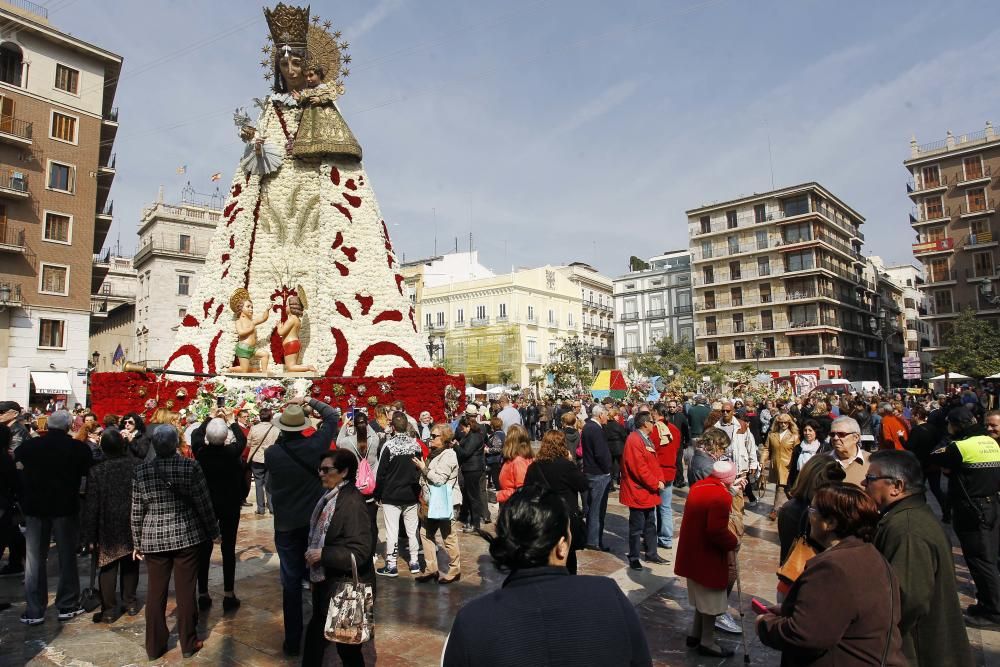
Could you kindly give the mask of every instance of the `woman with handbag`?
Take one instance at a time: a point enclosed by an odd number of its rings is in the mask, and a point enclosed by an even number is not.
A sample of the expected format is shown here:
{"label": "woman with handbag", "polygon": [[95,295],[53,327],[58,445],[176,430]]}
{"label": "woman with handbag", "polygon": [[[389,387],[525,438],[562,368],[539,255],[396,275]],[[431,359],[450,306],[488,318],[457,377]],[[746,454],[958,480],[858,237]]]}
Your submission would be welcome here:
{"label": "woman with handbag", "polygon": [[133,558],[133,544],[130,526],[132,480],[137,461],[126,455],[126,441],[116,427],[103,431],[100,444],[106,460],[89,470],[86,488],[83,533],[85,541],[97,556],[101,610],[92,617],[95,623],[112,623],[117,617],[116,583],[120,575],[122,586],[121,597],[128,614],[133,617],[140,611],[136,595],[139,577],[139,561]]}
{"label": "woman with handbag", "polygon": [[[339,450],[323,455],[318,471],[325,492],[316,505],[311,516],[308,546],[305,556],[312,586],[312,603],[313,613],[306,631],[302,667],[317,667],[332,661],[334,656],[326,654],[334,650],[345,667],[361,667],[375,664],[376,658],[373,630],[373,611],[375,582],[371,530],[364,498],[354,484],[358,468],[358,458],[350,451]],[[362,613],[351,615],[359,606]]]}
{"label": "woman with handbag", "polygon": [[557,429],[544,432],[539,450],[525,475],[524,484],[546,487],[558,494],[566,504],[570,514],[571,542],[566,564],[567,570],[572,574],[577,574],[577,561],[576,552],[586,545],[586,527],[579,503],[580,494],[586,492],[589,488],[588,480],[576,465],[566,445],[565,433]]}
{"label": "woman with handbag", "polygon": [[756,619],[756,629],[762,644],[782,651],[782,665],[822,667],[837,665],[906,666],[899,627],[900,617],[900,596],[898,584],[889,564],[871,543],[880,517],[876,504],[865,492],[848,483],[836,482],[818,489],[808,509],[810,536],[824,550],[811,559],[779,608],[774,607]]}
{"label": "woman with handbag", "polygon": [[[426,564],[424,570],[413,579],[420,584],[435,581],[444,585],[458,581],[461,575],[460,552],[458,536],[452,524],[455,508],[462,504],[463,497],[459,485],[459,466],[457,456],[451,445],[455,434],[449,424],[437,423],[430,427],[430,453],[426,462],[418,457],[412,457],[413,464],[419,469],[421,476],[420,514],[423,523],[421,537]],[[437,532],[441,535],[442,542],[449,561],[447,576],[441,578],[436,539]]]}
{"label": "woman with handbag", "polygon": [[793,451],[798,441],[798,431],[797,426],[791,416],[787,414],[778,414],[773,421],[773,427],[767,438],[766,449],[770,466],[769,481],[775,484],[774,500],[768,519],[772,521],[776,520],[779,507],[779,493],[781,489],[785,489],[787,494],[789,471]]}

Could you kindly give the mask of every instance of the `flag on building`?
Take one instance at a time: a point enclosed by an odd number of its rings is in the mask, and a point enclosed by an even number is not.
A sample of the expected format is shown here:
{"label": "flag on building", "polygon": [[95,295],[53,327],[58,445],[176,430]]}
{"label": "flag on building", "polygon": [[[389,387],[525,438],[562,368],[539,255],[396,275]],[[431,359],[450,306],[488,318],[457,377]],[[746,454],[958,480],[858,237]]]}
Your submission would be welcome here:
{"label": "flag on building", "polygon": [[187,166],[186,165],[182,165],[176,169],[176,173],[181,175],[186,173]]}
{"label": "flag on building", "polygon": [[116,366],[121,365],[125,359],[125,355],[123,349],[119,343],[113,355],[112,364]]}
{"label": "flag on building", "polygon": [[222,172],[217,172],[213,174],[212,175],[210,180],[214,182],[220,180],[222,176]]}

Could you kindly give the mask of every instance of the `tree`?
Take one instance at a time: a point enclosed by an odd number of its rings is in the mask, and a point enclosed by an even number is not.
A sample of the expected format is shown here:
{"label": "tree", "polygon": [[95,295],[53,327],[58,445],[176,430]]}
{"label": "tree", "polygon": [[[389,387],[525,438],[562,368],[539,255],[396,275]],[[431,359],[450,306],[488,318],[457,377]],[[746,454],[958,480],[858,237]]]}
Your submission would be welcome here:
{"label": "tree", "polygon": [[553,353],[554,360],[545,366],[545,372],[553,375],[555,387],[564,390],[573,389],[578,393],[583,393],[587,391],[593,382],[592,366],[593,348],[577,336],[572,336],[563,340]]}
{"label": "tree", "polygon": [[943,337],[942,344],[946,349],[935,356],[935,365],[938,372],[960,373],[971,377],[982,378],[1000,372],[1000,337],[995,327],[987,320],[977,319],[975,311],[969,307],[961,313],[952,330]]}
{"label": "tree", "polygon": [[499,371],[499,377],[501,384],[505,385],[509,385],[510,381],[513,377],[513,372],[507,369],[503,369]]}
{"label": "tree", "polygon": [[647,353],[629,355],[628,363],[633,371],[647,377],[661,376],[666,377],[674,375],[668,371],[674,370],[674,374],[692,373],[696,372],[695,355],[693,346],[683,341],[678,343],[668,336],[656,340]]}

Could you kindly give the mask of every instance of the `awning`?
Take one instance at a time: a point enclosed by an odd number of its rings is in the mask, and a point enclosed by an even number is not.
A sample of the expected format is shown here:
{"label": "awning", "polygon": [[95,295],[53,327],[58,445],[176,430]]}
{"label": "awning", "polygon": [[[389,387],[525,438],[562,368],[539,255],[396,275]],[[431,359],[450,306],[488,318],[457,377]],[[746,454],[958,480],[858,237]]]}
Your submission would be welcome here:
{"label": "awning", "polygon": [[70,394],[73,392],[67,372],[53,371],[32,371],[30,375],[35,388],[35,393],[40,394]]}

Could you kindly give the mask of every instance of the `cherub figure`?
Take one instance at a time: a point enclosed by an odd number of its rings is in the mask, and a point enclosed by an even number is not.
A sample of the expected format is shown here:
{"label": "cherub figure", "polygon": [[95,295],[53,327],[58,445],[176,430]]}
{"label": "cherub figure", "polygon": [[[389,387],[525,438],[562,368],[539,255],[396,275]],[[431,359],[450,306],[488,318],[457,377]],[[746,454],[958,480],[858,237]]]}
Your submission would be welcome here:
{"label": "cherub figure", "polygon": [[251,369],[251,359],[259,359],[261,373],[266,373],[269,357],[267,349],[257,349],[257,341],[256,326],[265,322],[269,316],[269,310],[265,309],[261,315],[254,317],[252,301],[248,292],[245,288],[239,288],[233,294],[230,300],[230,308],[237,317],[235,325],[238,339],[235,349],[237,364],[228,370],[232,373],[248,373]]}
{"label": "cherub figure", "polygon": [[295,295],[290,296],[288,300],[288,307],[285,321],[280,323],[277,328],[278,335],[282,338],[282,345],[284,356],[284,372],[317,372],[317,368],[312,365],[298,364],[298,356],[301,349],[301,341],[299,337],[302,316],[307,305],[305,294],[302,286],[297,286]]}

